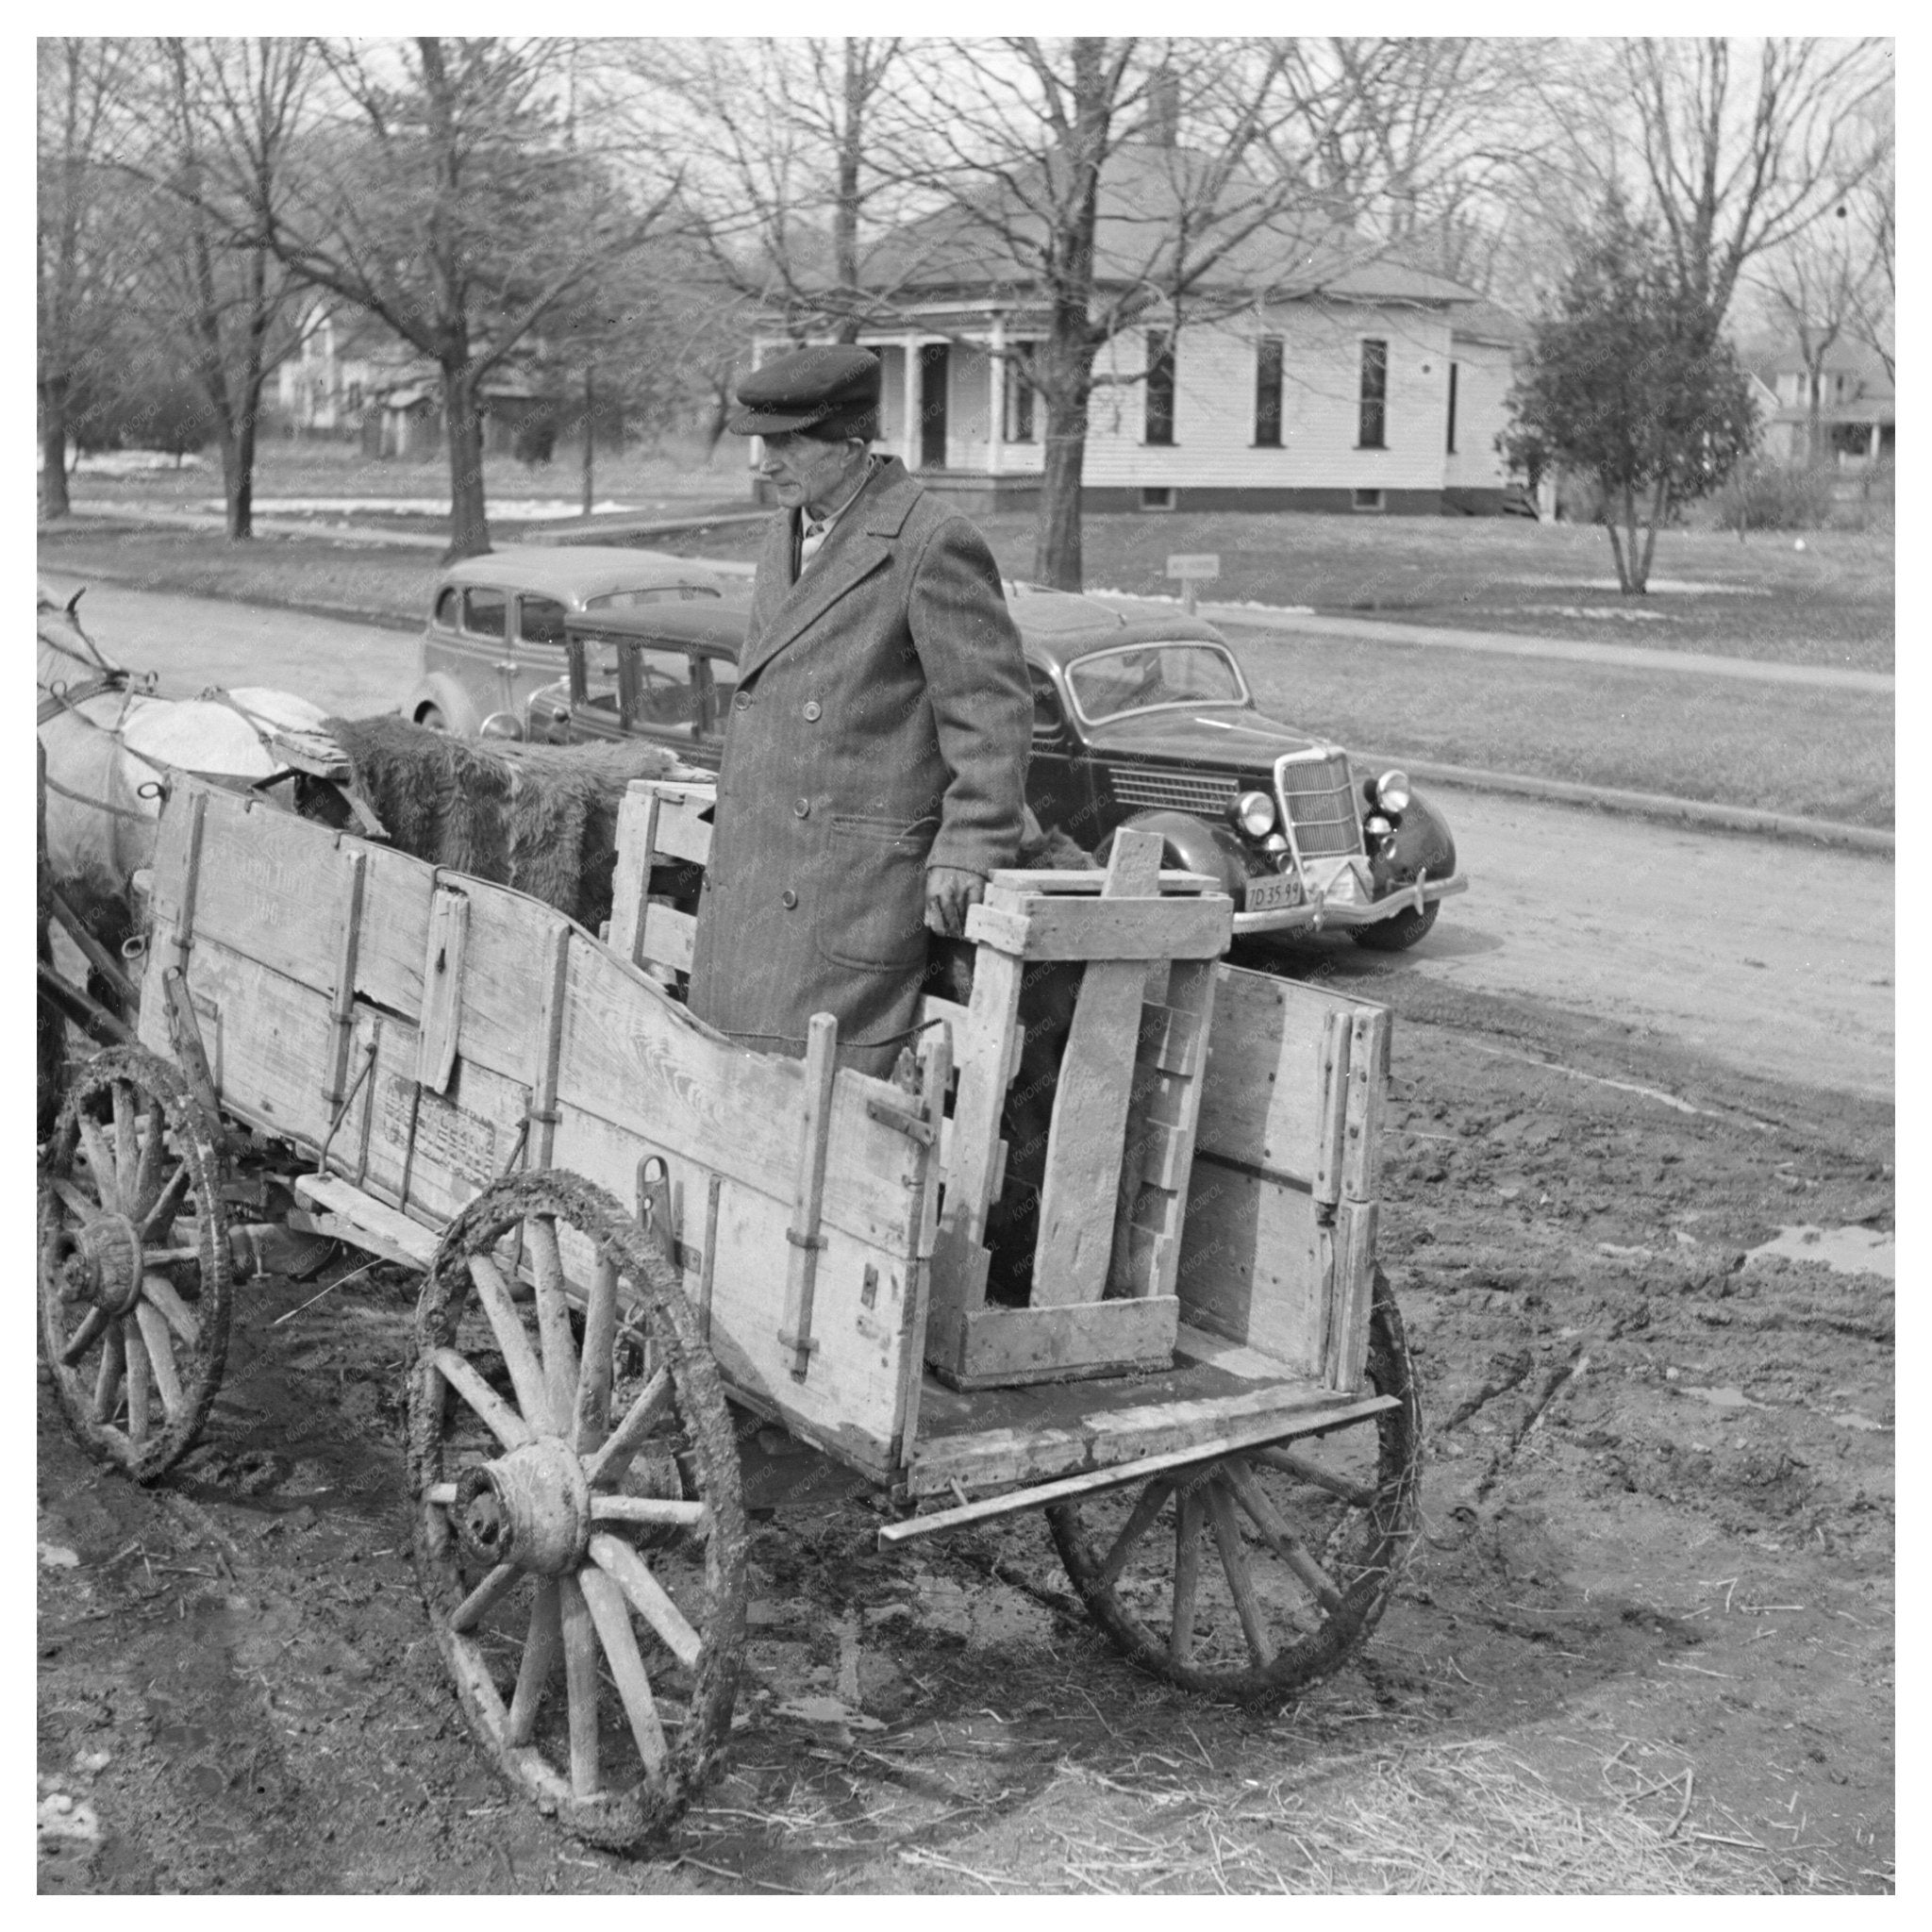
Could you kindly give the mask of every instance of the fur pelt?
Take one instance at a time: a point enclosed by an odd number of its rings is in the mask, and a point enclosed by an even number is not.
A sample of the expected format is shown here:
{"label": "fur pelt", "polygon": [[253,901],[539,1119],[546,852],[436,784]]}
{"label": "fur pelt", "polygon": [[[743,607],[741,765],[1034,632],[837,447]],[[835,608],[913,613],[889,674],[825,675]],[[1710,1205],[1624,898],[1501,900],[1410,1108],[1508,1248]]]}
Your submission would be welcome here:
{"label": "fur pelt", "polygon": [[632,779],[665,776],[708,777],[657,746],[636,741],[563,747],[469,741],[387,715],[358,720],[331,719],[326,726],[351,758],[360,789],[398,848],[425,861],[503,884],[554,906],[594,932],[610,914],[617,815],[626,786]]}

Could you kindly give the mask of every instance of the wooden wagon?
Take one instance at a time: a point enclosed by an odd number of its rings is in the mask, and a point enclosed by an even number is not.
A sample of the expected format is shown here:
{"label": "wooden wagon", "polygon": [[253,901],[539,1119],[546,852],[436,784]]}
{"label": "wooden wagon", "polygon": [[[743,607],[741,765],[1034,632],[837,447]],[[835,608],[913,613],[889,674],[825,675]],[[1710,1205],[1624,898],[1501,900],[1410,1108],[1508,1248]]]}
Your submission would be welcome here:
{"label": "wooden wagon", "polygon": [[[1378,1008],[1225,966],[1229,904],[1190,874],[1158,872],[1158,842],[1124,835],[1105,874],[999,874],[968,925],[975,949],[970,999],[932,1003],[892,1081],[836,1069],[833,1022],[821,1015],[802,1060],[742,1051],[693,1020],[675,992],[691,934],[675,886],[708,851],[708,791],[634,785],[621,819],[613,920],[601,937],[519,893],[184,780],[161,815],[138,1040],[78,1066],[41,1162],[39,1280],[43,1347],[67,1417],[96,1456],[148,1480],[193,1443],[220,1382],[234,1289],[273,1223],[341,1238],[422,1272],[407,1453],[415,1554],[430,1617],[468,1722],[516,1789],[588,1840],[628,1844],[676,1817],[726,1738],[743,1640],[746,1544],[733,1413],[780,1424],[890,1496],[884,1545],[1037,1506],[1085,1605],[1135,1663],[1190,1690],[1274,1700],[1333,1668],[1367,1637],[1390,1597],[1414,1529],[1421,1425],[1399,1320],[1373,1258],[1389,1019]],[[988,1223],[1027,1152],[1038,1178],[1038,1235],[1024,1305],[989,1284]],[[1051,1091],[1020,1094],[1023,989],[1041,971],[1077,988]],[[1014,1148],[1022,1120],[1040,1121],[1043,1147]]]}

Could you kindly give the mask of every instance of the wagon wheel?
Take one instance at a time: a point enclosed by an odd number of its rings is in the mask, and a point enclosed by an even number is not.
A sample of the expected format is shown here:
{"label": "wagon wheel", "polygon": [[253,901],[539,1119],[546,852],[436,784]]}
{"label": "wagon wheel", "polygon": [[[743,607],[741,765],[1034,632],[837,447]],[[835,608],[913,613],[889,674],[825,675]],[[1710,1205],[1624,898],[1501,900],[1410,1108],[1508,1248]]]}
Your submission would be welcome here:
{"label": "wagon wheel", "polygon": [[497,1180],[446,1230],[422,1295],[408,1409],[417,1565],[438,1640],[470,1725],[512,1784],[582,1839],[625,1846],[675,1822],[712,1763],[727,1732],[743,1642],[746,1536],[733,1429],[716,1369],[699,1339],[677,1276],[609,1195],[571,1174],[543,1171]]}
{"label": "wagon wheel", "polygon": [[224,1373],[230,1324],[231,1273],[227,1221],[219,1194],[221,1169],[212,1124],[174,1068],[139,1047],[103,1052],[73,1072],[64,1104],[41,1157],[39,1171],[39,1293],[42,1344],[60,1403],[76,1435],[94,1455],[143,1482],[158,1478],[193,1446]]}
{"label": "wagon wheel", "polygon": [[1421,1452],[1420,1411],[1399,1314],[1378,1271],[1366,1374],[1374,1392],[1397,1396],[1396,1406],[1311,1441],[1255,1448],[1156,1476],[1144,1485],[1047,1509],[1049,1526],[1066,1569],[1091,1614],[1122,1651],[1138,1666],[1191,1690],[1244,1700],[1277,1699],[1331,1672],[1367,1639],[1391,1597],[1416,1527]]}

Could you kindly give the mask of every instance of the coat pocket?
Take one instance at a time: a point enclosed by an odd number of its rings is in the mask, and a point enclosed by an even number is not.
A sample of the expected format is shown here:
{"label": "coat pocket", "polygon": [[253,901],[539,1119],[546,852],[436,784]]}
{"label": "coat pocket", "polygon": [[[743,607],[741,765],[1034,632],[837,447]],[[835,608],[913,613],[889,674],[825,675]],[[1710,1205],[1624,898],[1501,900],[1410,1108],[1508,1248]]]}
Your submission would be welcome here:
{"label": "coat pocket", "polygon": [[920,965],[924,960],[926,934],[924,924],[925,863],[940,824],[936,816],[911,822],[853,815],[834,815],[829,822],[827,874],[820,899],[815,939],[821,955],[835,964],[871,971],[901,970]]}

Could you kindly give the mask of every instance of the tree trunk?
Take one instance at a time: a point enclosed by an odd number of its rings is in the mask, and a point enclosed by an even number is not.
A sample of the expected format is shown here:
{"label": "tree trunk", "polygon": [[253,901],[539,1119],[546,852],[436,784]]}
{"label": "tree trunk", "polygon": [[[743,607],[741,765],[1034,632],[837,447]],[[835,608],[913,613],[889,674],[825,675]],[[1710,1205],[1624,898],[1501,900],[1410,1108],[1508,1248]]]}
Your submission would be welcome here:
{"label": "tree trunk", "polygon": [[591,516],[594,498],[594,374],[592,365],[587,362],[584,375],[584,422],[582,454],[582,515],[587,519]]}
{"label": "tree trunk", "polygon": [[1640,593],[1647,594],[1648,581],[1652,567],[1657,534],[1669,508],[1669,487],[1667,477],[1660,476],[1654,491],[1650,511],[1650,522],[1638,572],[1636,588]]}
{"label": "tree trunk", "polygon": [[42,467],[41,480],[41,515],[48,521],[68,515],[71,509],[67,479],[67,437],[66,406],[69,379],[63,375],[45,377],[40,384]]}
{"label": "tree trunk", "polygon": [[1066,404],[1048,399],[1041,495],[1036,522],[1034,579],[1052,588],[1078,592],[1084,588],[1081,502],[1085,442],[1088,426],[1088,399],[1084,390],[1075,402]]}
{"label": "tree trunk", "polygon": [[475,396],[474,374],[466,363],[443,369],[444,409],[452,484],[451,541],[442,560],[447,563],[490,553],[491,549],[486,513],[482,456],[482,422]]}
{"label": "tree trunk", "polygon": [[256,456],[261,394],[265,378],[258,363],[245,375],[242,396],[242,405],[235,435],[236,448],[233,483],[227,490],[227,530],[231,541],[252,541],[253,490],[253,472]]}

